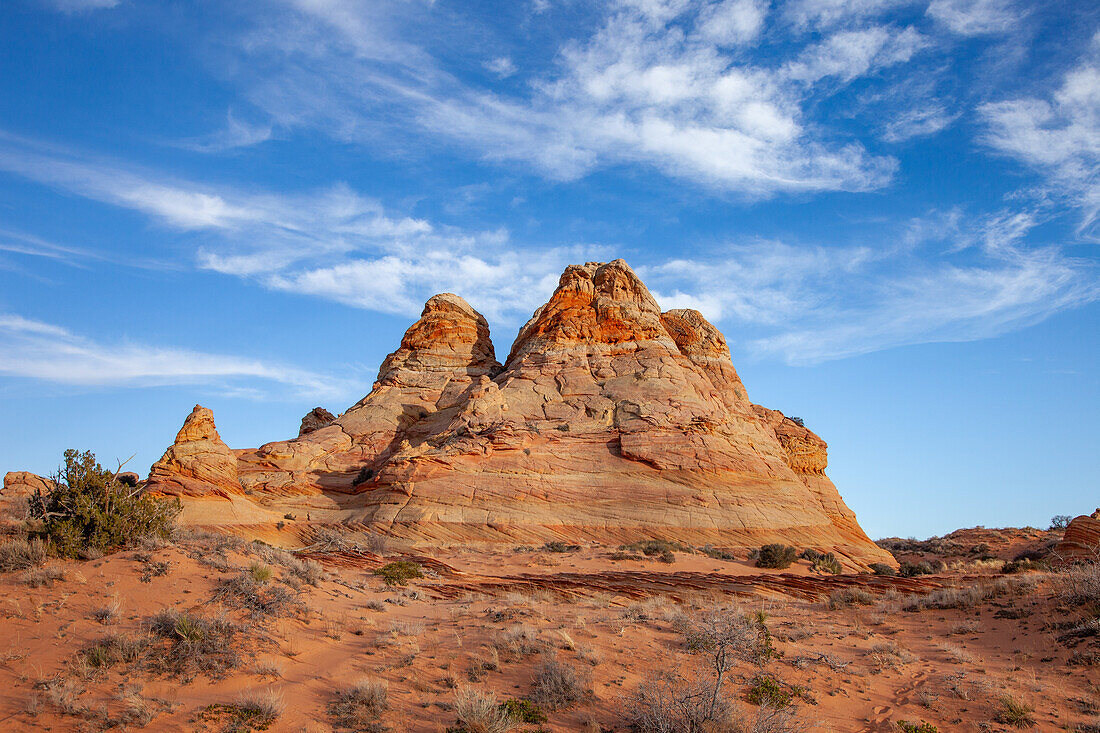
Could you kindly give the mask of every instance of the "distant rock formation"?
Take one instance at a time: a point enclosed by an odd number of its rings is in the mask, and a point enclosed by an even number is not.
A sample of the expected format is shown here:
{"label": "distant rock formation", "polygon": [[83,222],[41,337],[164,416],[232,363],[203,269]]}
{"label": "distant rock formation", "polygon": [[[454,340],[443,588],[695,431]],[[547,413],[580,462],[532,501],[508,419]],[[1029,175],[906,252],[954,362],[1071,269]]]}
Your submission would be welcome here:
{"label": "distant rock formation", "polygon": [[302,418],[299,433],[299,438],[314,431],[329,425],[336,419],[334,415],[322,407],[317,406]]}
{"label": "distant rock formation", "polygon": [[253,523],[261,508],[272,515],[308,507],[315,522],[363,524],[409,540],[535,542],[559,539],[619,542],[656,538],[744,547],[779,542],[832,551],[855,568],[894,559],[868,539],[826,475],[827,444],[812,432],[781,413],[752,404],[736,371],[723,335],[696,310],[661,311],[647,289],[624,261],[568,266],[553,295],[520,330],[504,365],[497,363],[486,320],[458,295],[434,295],[395,351],[386,358],[371,392],[339,417],[290,439],[233,454],[217,437],[211,417],[195,412],[149,478],[151,488],[185,497],[193,497],[247,494],[256,511],[235,514]]}
{"label": "distant rock formation", "polygon": [[36,493],[46,494],[54,489],[56,485],[52,480],[27,471],[13,471],[5,474],[3,481],[3,487],[0,491],[0,526],[14,524],[25,518],[27,511],[29,498]]}
{"label": "distant rock formation", "polygon": [[1082,515],[1071,520],[1064,532],[1063,537],[1054,548],[1052,556],[1057,564],[1069,564],[1082,561],[1093,562],[1100,561],[1100,507],[1091,515]]}
{"label": "distant rock formation", "polygon": [[152,465],[146,489],[162,493],[199,497],[211,494],[222,495],[242,492],[238,477],[236,456],[222,440],[216,429],[212,411],[197,404],[177,434],[173,445],[168,448],[163,457]]}

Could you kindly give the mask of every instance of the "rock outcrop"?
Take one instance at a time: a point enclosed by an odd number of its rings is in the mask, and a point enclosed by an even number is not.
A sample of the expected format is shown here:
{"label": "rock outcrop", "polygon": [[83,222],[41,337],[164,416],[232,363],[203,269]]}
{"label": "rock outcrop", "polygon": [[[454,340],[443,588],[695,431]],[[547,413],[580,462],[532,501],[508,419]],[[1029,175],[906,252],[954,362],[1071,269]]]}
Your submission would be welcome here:
{"label": "rock outcrop", "polygon": [[3,481],[3,487],[0,491],[0,525],[7,524],[25,519],[27,512],[29,498],[36,493],[45,494],[52,490],[56,485],[53,481],[28,471],[13,471],[5,474]]}
{"label": "rock outcrop", "polygon": [[236,455],[222,440],[216,429],[212,411],[197,404],[177,434],[173,445],[168,448],[163,457],[152,466],[146,489],[161,493],[199,497],[212,494],[221,496],[242,491],[238,476]]}
{"label": "rock outcrop", "polygon": [[321,428],[326,427],[335,421],[336,417],[330,412],[322,407],[317,406],[302,418],[299,433],[299,437],[315,431]]}
{"label": "rock outcrop", "polygon": [[[622,260],[567,267],[552,298],[521,328],[504,365],[497,363],[486,320],[457,295],[434,295],[395,351],[386,358],[371,392],[337,419],[297,437],[237,453],[234,473],[229,470],[227,449],[202,454],[217,458],[210,492],[244,489],[270,510],[309,507],[314,521],[363,525],[411,540],[537,542],[556,539],[619,542],[656,538],[730,547],[782,542],[837,552],[851,567],[894,560],[868,539],[824,472],[827,462],[825,442],[781,413],[752,404],[735,369],[724,336],[696,310],[661,311],[648,290]],[[149,477],[158,490],[190,496],[201,491],[195,461],[179,491],[169,485],[192,452],[177,442]]]}
{"label": "rock outcrop", "polygon": [[1062,539],[1055,545],[1052,556],[1056,564],[1071,564],[1075,562],[1095,562],[1100,561],[1100,507],[1091,515],[1082,515],[1071,520],[1064,532]]}

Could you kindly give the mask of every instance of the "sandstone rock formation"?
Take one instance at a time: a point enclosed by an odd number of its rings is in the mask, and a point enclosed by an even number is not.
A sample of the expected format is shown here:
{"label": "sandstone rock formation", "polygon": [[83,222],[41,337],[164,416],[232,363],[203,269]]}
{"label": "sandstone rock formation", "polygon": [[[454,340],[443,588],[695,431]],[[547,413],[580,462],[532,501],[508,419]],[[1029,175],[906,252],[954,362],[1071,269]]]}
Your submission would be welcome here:
{"label": "sandstone rock formation", "polygon": [[299,433],[300,437],[331,424],[336,418],[327,410],[319,406],[314,408],[302,418]]}
{"label": "sandstone rock formation", "polygon": [[1052,556],[1057,564],[1070,564],[1074,562],[1095,562],[1100,561],[1100,507],[1091,515],[1082,515],[1071,520],[1064,533],[1062,538],[1054,548]]}
{"label": "sandstone rock formation", "polygon": [[53,489],[56,485],[53,481],[33,473],[25,471],[15,471],[4,474],[3,487],[0,491],[0,524],[12,523],[26,518],[27,510],[27,501],[36,492],[45,494]]}
{"label": "sandstone rock formation", "polygon": [[457,295],[433,296],[396,351],[385,359],[372,392],[330,424],[290,439],[239,452],[231,472],[228,449],[182,448],[184,431],[149,478],[158,491],[196,497],[206,491],[224,497],[247,492],[270,511],[309,508],[315,521],[364,525],[412,540],[534,542],[556,539],[617,542],[656,538],[727,546],[753,546],[776,541],[837,552],[851,567],[894,560],[868,539],[824,472],[827,462],[825,441],[781,414],[752,404],[732,363],[724,336],[694,310],[661,311],[650,293],[623,260],[567,267],[553,296],[520,330],[504,366],[497,363],[486,320]]}
{"label": "sandstone rock formation", "polygon": [[241,492],[237,474],[237,461],[235,455],[222,440],[215,427],[212,411],[197,404],[179,431],[172,446],[168,448],[163,457],[151,467],[147,489],[164,493],[188,496],[224,495],[228,492]]}

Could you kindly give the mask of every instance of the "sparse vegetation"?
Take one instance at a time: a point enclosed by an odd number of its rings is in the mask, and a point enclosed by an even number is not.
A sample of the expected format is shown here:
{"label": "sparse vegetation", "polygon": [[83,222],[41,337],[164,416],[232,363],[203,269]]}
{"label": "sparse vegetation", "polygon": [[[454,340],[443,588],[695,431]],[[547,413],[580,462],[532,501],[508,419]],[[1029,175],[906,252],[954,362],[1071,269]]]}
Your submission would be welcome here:
{"label": "sparse vegetation", "polygon": [[876,597],[871,593],[861,588],[855,587],[848,587],[835,591],[829,595],[827,604],[830,609],[834,610],[839,608],[848,607],[855,605],[873,605],[876,601]]}
{"label": "sparse vegetation", "polygon": [[927,722],[916,723],[900,720],[897,724],[902,733],[938,733],[937,727]]}
{"label": "sparse vegetation", "polygon": [[328,711],[338,726],[360,731],[381,731],[386,729],[380,724],[381,715],[388,709],[388,686],[384,681],[365,678],[337,693],[334,700],[329,703]]}
{"label": "sparse vegetation", "polygon": [[152,634],[167,642],[167,646],[147,656],[147,664],[153,671],[175,676],[191,677],[201,672],[213,678],[221,677],[239,665],[240,659],[236,644],[239,627],[225,617],[218,616],[210,617],[188,614],[172,609],[165,609],[151,618],[147,625]]}
{"label": "sparse vegetation", "polygon": [[582,699],[589,693],[590,683],[586,673],[579,672],[573,666],[559,661],[553,653],[545,652],[536,671],[534,687],[530,697],[533,702],[552,710],[568,707]]}
{"label": "sparse vegetation", "polygon": [[114,473],[101,467],[92,453],[67,450],[64,454],[64,466],[54,478],[55,487],[46,493],[36,493],[29,498],[29,513],[34,526],[32,534],[48,543],[51,550],[60,556],[80,557],[89,552],[108,553],[129,545],[148,534],[168,538],[180,507],[178,500],[160,499],[143,493],[140,488],[132,487],[119,481]]}
{"label": "sparse vegetation", "polygon": [[448,733],[506,733],[516,724],[513,716],[498,704],[495,696],[490,692],[484,692],[471,688],[457,690],[452,708],[456,716],[456,725],[448,729]]}
{"label": "sparse vegetation", "polygon": [[1034,709],[1029,705],[1010,696],[1006,695],[999,699],[996,715],[996,721],[1005,724],[1020,728],[1028,728],[1037,725],[1032,714]]}
{"label": "sparse vegetation", "polygon": [[213,599],[229,607],[248,610],[254,618],[277,617],[287,615],[296,605],[291,591],[282,585],[267,585],[260,582],[252,572],[244,572],[219,582]]}
{"label": "sparse vegetation", "polygon": [[787,707],[791,702],[791,694],[777,679],[759,672],[749,683],[746,692],[746,697],[748,701],[756,705],[765,705],[779,709]]}
{"label": "sparse vegetation", "polygon": [[1049,564],[1044,561],[1024,558],[1005,562],[1000,571],[1004,574],[1013,574],[1027,572],[1043,572],[1051,570]]}
{"label": "sparse vegetation", "polygon": [[515,721],[519,723],[541,723],[547,721],[547,717],[538,704],[526,699],[510,699],[500,703],[499,707],[511,717]]}
{"label": "sparse vegetation", "polygon": [[1061,602],[1075,606],[1100,603],[1100,564],[1086,564],[1071,567],[1058,574],[1055,584],[1055,598]]}
{"label": "sparse vegetation", "polygon": [[47,554],[46,543],[36,537],[31,539],[17,538],[0,545],[0,572],[10,572],[27,569],[41,565],[45,562]]}
{"label": "sparse vegetation", "polygon": [[1055,531],[1063,531],[1067,528],[1073,517],[1069,515],[1054,515],[1051,519],[1050,530]]}
{"label": "sparse vegetation", "polygon": [[372,571],[374,575],[382,577],[386,584],[392,586],[403,586],[411,579],[423,577],[420,565],[414,562],[408,561],[394,561]]}
{"label": "sparse vegetation", "polygon": [[1025,577],[1014,577],[1012,578],[1000,578],[992,582],[985,582],[963,587],[947,587],[922,595],[910,596],[902,600],[901,609],[908,611],[921,611],[927,609],[969,608],[992,598],[1029,592],[1035,587],[1035,580]]}
{"label": "sparse vegetation", "polygon": [[554,553],[562,553],[579,551],[582,546],[575,544],[569,544],[559,541],[551,541],[545,543],[542,547],[543,551]]}
{"label": "sparse vegetation", "polygon": [[869,565],[869,567],[875,575],[891,577],[897,575],[897,571],[890,565],[876,562]]}
{"label": "sparse vegetation", "polygon": [[786,569],[794,562],[797,557],[798,552],[796,548],[781,544],[774,543],[763,546],[756,551],[755,555],[756,565],[763,568],[778,569]]}

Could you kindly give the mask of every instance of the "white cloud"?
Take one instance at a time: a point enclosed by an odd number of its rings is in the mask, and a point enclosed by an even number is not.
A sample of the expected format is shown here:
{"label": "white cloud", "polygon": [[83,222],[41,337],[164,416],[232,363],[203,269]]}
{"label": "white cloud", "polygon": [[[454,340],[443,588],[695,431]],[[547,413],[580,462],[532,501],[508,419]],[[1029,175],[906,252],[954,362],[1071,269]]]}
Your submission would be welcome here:
{"label": "white cloud", "polygon": [[721,47],[730,47],[744,44],[757,38],[763,30],[769,3],[759,0],[721,0],[707,6],[700,12],[697,24],[697,31],[700,37]]}
{"label": "white cloud", "polygon": [[[808,124],[804,117],[809,102],[831,92],[815,82],[828,76],[844,84],[906,62],[926,44],[913,28],[874,27],[841,30],[807,46],[785,63],[739,55],[765,31],[768,4],[757,0],[690,2],[683,0],[634,0],[615,3],[591,37],[563,45],[552,68],[543,68],[527,87],[508,92],[474,87],[449,72],[421,48],[401,55],[386,47],[413,34],[402,5],[389,15],[377,5],[297,0],[292,18],[265,15],[239,48],[246,60],[228,66],[242,71],[235,80],[247,86],[249,98],[282,128],[316,127],[342,140],[371,145],[401,145],[413,129],[430,133],[415,143],[458,145],[494,163],[525,163],[554,180],[572,180],[600,167],[625,164],[647,166],[712,189],[765,197],[781,191],[870,190],[889,183],[896,164],[891,157],[870,155],[856,139],[842,139],[824,123]],[[377,50],[369,43],[375,22],[394,32]],[[498,74],[510,73],[512,67],[503,57],[488,64]],[[261,78],[248,73],[254,67],[266,70]]]}
{"label": "white cloud", "polygon": [[183,141],[181,147],[203,152],[217,153],[244,147],[249,147],[272,139],[274,131],[272,125],[252,124],[237,118],[230,110],[227,114],[226,125],[223,129],[202,137]]}
{"label": "white cloud", "polygon": [[986,104],[979,111],[989,127],[983,139],[992,147],[1033,167],[1049,179],[1050,186],[1057,194],[1066,195],[1083,211],[1082,229],[1095,222],[1100,212],[1100,33],[1093,41],[1092,56],[1065,74],[1061,85],[1048,100],[1031,97]]}
{"label": "white cloud", "polygon": [[[756,335],[733,348],[745,348],[760,356],[778,356],[793,364],[805,364],[857,355],[908,344],[988,338],[1041,321],[1055,313],[1100,299],[1100,278],[1094,265],[1068,257],[1053,247],[1027,249],[1021,242],[1038,220],[1027,212],[1004,212],[965,226],[958,212],[934,220],[913,222],[895,247],[882,249],[799,247],[769,241],[727,248],[722,259],[674,261],[643,270],[663,307],[695,307],[714,320],[738,324],[726,333],[744,332],[747,325]],[[947,243],[946,251],[934,246]]]}
{"label": "white cloud", "polygon": [[794,0],[786,4],[784,11],[787,18],[795,27],[804,30],[827,30],[840,26],[846,26],[864,22],[882,15],[891,10],[902,6],[914,4],[915,0]]}
{"label": "white cloud", "polygon": [[1018,24],[1023,15],[1012,0],[932,0],[927,9],[927,14],[956,34],[967,36],[973,36],[1008,32]]}
{"label": "white cloud", "polygon": [[944,104],[932,103],[927,106],[908,109],[895,115],[883,126],[883,139],[889,142],[898,142],[933,135],[948,127],[958,119],[959,115],[950,111]]}
{"label": "white cloud", "polygon": [[512,76],[517,72],[517,68],[511,58],[506,56],[494,58],[484,64],[485,68],[500,78],[506,78]]}
{"label": "white cloud", "polygon": [[[591,246],[526,248],[519,254],[505,230],[473,231],[435,225],[421,218],[389,215],[378,201],[360,195],[343,183],[309,193],[281,194],[206,186],[178,179],[167,179],[110,161],[54,150],[42,144],[0,134],[0,168],[104,203],[137,211],[182,232],[202,232],[193,262],[197,267],[255,281],[271,289],[319,297],[370,310],[416,316],[429,296],[446,290],[465,296],[487,316],[510,322],[524,319],[549,296],[562,269],[572,261],[593,259],[601,251]],[[5,249],[4,232],[0,229],[0,250]]]}
{"label": "white cloud", "polygon": [[212,384],[233,389],[233,381],[241,379],[264,382],[292,388],[299,397],[345,398],[362,390],[357,382],[254,359],[131,343],[105,344],[79,336],[62,327],[12,314],[0,314],[0,350],[5,354],[0,363],[0,374],[71,385],[98,386],[155,386],[179,384]]}

